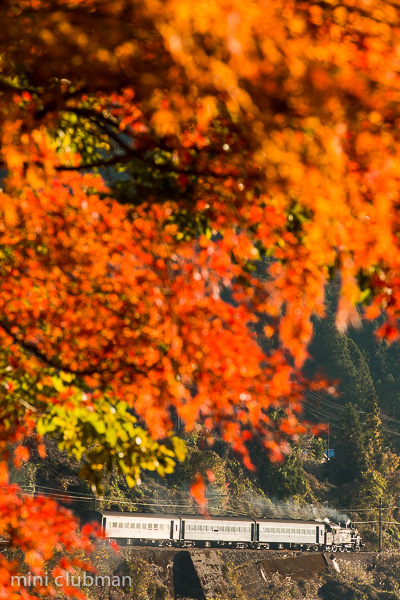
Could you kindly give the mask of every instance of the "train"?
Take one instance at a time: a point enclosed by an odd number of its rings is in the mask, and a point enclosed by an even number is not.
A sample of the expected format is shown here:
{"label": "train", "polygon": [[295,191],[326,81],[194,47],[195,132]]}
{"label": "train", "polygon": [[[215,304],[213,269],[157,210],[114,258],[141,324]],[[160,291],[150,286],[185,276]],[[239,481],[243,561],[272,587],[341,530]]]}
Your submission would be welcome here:
{"label": "train", "polygon": [[193,547],[217,547],[251,549],[289,549],[306,551],[359,552],[363,545],[362,539],[357,529],[349,523],[334,523],[328,520],[309,520],[214,516],[161,514],[132,512],[120,512],[97,510],[91,510],[81,514],[81,526],[88,524],[95,526],[106,540],[117,543],[122,546],[130,546],[145,545],[188,548]]}

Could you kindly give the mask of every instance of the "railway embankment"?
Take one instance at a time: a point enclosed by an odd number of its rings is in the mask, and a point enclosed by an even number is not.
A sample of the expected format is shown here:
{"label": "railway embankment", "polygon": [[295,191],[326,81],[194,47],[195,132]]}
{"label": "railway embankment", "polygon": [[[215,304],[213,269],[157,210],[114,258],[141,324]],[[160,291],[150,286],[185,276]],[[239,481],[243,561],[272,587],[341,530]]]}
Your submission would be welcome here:
{"label": "railway embankment", "polygon": [[[141,547],[123,551],[143,560],[149,565],[158,581],[168,590],[170,597],[175,599],[206,600],[210,598],[216,599],[233,600],[245,597],[254,600],[264,598],[268,583],[272,576],[277,573],[296,581],[312,579],[335,567],[330,554],[314,553],[296,553],[246,550],[210,549],[168,549]],[[339,567],[343,561],[357,561],[361,563],[373,562],[377,555],[369,554],[336,554],[334,558]]]}

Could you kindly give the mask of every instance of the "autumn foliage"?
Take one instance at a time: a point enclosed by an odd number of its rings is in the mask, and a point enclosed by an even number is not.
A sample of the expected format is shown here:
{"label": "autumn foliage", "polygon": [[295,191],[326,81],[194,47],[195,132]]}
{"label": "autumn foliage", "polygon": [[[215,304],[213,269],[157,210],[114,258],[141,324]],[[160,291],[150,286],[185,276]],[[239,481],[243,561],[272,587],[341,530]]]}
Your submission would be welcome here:
{"label": "autumn foliage", "polygon": [[[2,191],[0,195],[0,338],[1,402],[0,449],[3,461],[28,459],[23,440],[47,433],[60,437],[62,447],[81,459],[90,446],[84,475],[99,486],[101,469],[117,467],[133,486],[142,468],[168,473],[185,454],[180,440],[171,434],[173,414],[178,414],[189,430],[199,419],[218,430],[248,462],[245,440],[257,435],[274,458],[288,451],[287,439],[303,431],[297,420],[305,385],[324,385],[303,381],[301,374],[312,332],[312,315],[324,315],[324,286],[329,279],[340,278],[341,293],[336,322],[340,330],[360,320],[357,304],[365,304],[367,319],[383,315],[379,336],[397,340],[400,303],[399,136],[400,126],[400,10],[396,2],[262,0],[201,2],[174,0],[4,0],[0,36],[0,100]],[[0,497],[0,534],[7,533],[13,547],[24,549],[30,566],[29,524],[34,509],[41,524],[56,510],[4,483]],[[60,545],[68,549],[70,531],[65,521],[53,529]],[[11,528],[5,506],[27,525]],[[261,324],[271,343],[260,346],[256,338]],[[51,557],[47,549],[38,548],[40,566]],[[0,580],[5,586],[9,566],[2,560]],[[272,419],[270,410],[280,407],[281,420]],[[193,491],[203,494],[203,482],[196,480]],[[11,445],[21,445],[12,456]]]}

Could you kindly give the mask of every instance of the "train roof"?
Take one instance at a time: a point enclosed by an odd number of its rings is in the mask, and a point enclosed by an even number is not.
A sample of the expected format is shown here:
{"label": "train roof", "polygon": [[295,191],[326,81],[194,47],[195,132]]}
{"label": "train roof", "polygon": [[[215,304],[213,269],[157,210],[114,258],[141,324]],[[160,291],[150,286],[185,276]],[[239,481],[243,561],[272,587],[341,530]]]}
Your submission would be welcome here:
{"label": "train roof", "polygon": [[105,511],[100,509],[95,511],[86,511],[89,512],[97,512],[106,517],[108,516],[125,517],[144,517],[165,518],[169,519],[174,518],[181,518],[180,516],[172,514],[156,513],[143,513],[132,511],[133,512],[113,511]]}
{"label": "train roof", "polygon": [[260,518],[256,517],[253,519],[257,522],[275,523],[274,522],[293,524],[305,524],[309,525],[311,524],[315,525],[316,524],[326,524],[326,521],[324,521],[320,519],[311,520],[291,519],[283,519],[278,517],[274,518]]}
{"label": "train roof", "polygon": [[274,518],[253,518],[242,516],[223,516],[225,515],[213,516],[196,515],[186,514],[176,515],[168,513],[148,513],[134,512],[112,511],[99,510],[86,512],[97,512],[106,517],[108,516],[123,517],[134,517],[172,519],[203,520],[206,521],[236,521],[266,523],[274,523],[303,524],[308,525],[323,524],[327,523],[319,519],[311,520],[289,519],[283,519],[278,517]]}
{"label": "train roof", "polygon": [[255,519],[248,517],[242,516],[244,517],[238,516],[234,517],[221,515],[217,516],[213,516],[209,515],[208,516],[200,515],[186,515],[185,514],[181,515],[181,519],[201,520],[209,521],[211,520],[218,521],[233,521],[254,522]]}

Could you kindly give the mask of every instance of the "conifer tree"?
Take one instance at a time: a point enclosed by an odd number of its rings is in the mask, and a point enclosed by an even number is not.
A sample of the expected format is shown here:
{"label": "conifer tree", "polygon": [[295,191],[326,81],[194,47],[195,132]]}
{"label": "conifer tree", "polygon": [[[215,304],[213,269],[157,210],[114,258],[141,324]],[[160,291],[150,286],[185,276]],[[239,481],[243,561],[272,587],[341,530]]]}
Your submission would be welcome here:
{"label": "conifer tree", "polygon": [[382,434],[382,425],[378,403],[378,398],[374,392],[367,397],[366,405],[365,426],[365,447],[368,470],[380,469],[382,467],[384,460],[384,450]]}
{"label": "conifer tree", "polygon": [[336,480],[340,483],[346,483],[354,480],[361,479],[362,475],[366,468],[365,457],[365,449],[366,441],[365,437],[357,410],[353,404],[348,403],[343,410],[341,417],[341,424],[337,439],[337,445],[335,449],[335,457],[332,465]]}
{"label": "conifer tree", "polygon": [[[393,505],[393,495],[391,491],[391,480],[399,464],[399,457],[393,453],[386,447],[378,403],[378,399],[375,393],[371,393],[366,399],[366,411],[364,423],[364,438],[365,442],[364,447],[365,464],[362,476],[362,484],[358,493],[357,503],[372,509],[377,507],[381,501],[386,506]],[[371,518],[376,516],[375,513],[370,513]]]}
{"label": "conifer tree", "polygon": [[[368,363],[364,354],[354,340],[349,337],[345,336],[347,347],[349,351],[350,359],[354,367],[356,375],[355,374],[354,389],[353,394],[360,409],[366,408],[365,403],[365,399],[373,396],[378,400],[376,396],[373,379],[372,379]],[[346,389],[347,394],[349,390]]]}

